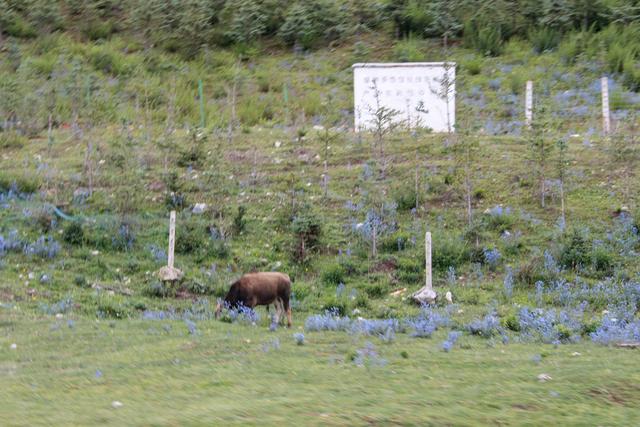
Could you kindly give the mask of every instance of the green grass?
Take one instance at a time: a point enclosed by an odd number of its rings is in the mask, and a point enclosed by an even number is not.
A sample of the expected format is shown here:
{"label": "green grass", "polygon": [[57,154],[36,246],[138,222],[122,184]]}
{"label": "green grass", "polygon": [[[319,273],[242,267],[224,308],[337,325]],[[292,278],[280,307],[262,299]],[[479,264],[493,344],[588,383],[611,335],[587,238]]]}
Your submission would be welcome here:
{"label": "green grass", "polygon": [[[539,273],[543,250],[560,253],[566,238],[555,225],[561,213],[557,190],[552,191],[544,209],[539,206],[536,179],[525,137],[509,135],[491,136],[482,129],[489,118],[520,121],[524,104],[518,99],[515,114],[503,103],[504,95],[521,93],[528,78],[549,89],[549,97],[570,89],[585,88],[600,77],[605,67],[588,56],[565,59],[570,46],[536,56],[528,42],[514,39],[501,46],[503,57],[483,58],[465,47],[454,46],[450,59],[462,65],[457,74],[458,94],[480,89],[486,105],[470,113],[462,100],[458,118],[472,118],[480,149],[472,170],[474,228],[467,227],[462,168],[442,135],[399,132],[386,138],[385,176],[378,174],[370,135],[353,134],[347,110],[353,108],[351,62],[440,58],[439,42],[414,39],[391,43],[388,37],[377,33],[305,55],[274,49],[251,51],[241,62],[232,50],[217,49],[189,60],[155,49],[144,51],[121,34],[94,45],[63,34],[19,42],[19,54],[0,51],[0,77],[6,104],[28,119],[29,137],[10,132],[0,133],[0,191],[7,191],[15,180],[20,191],[40,192],[28,200],[12,200],[0,206],[0,236],[15,230],[29,243],[48,233],[63,244],[59,257],[49,260],[12,252],[0,256],[0,425],[82,425],[105,424],[178,425],[274,424],[543,425],[625,425],[639,418],[640,388],[635,352],[593,345],[586,335],[581,343],[555,347],[533,343],[503,345],[465,335],[450,355],[440,350],[445,330],[424,341],[400,333],[391,345],[371,337],[387,366],[358,368],[348,358],[368,340],[342,333],[305,332],[307,344],[297,347],[291,336],[309,315],[337,305],[351,317],[403,318],[419,311],[406,298],[424,282],[424,231],[434,232],[435,288],[441,295],[450,290],[461,311],[455,319],[458,327],[495,309],[503,321],[521,305],[532,305],[533,283],[516,283],[512,301],[502,295],[504,269],[533,267],[530,278]],[[637,193],[625,198],[621,188],[638,186],[637,176],[625,177],[611,154],[611,141],[600,136],[597,107],[586,116],[565,118],[553,138],[576,132],[582,136],[569,138],[565,203],[568,228],[588,229],[589,247],[616,225],[616,211],[625,204],[637,216]],[[198,322],[199,336],[189,336],[184,322],[140,321],[143,309],[189,308],[192,299],[204,297],[213,303],[241,273],[252,270],[281,270],[291,275],[296,299],[295,329],[267,333],[266,320],[255,328],[210,321]],[[166,247],[170,190],[184,194],[187,208],[179,213],[177,266],[186,272],[185,288],[168,290],[177,298],[152,297],[153,275],[162,263],[154,260],[147,246]],[[378,259],[372,258],[370,245],[349,231],[351,222],[362,222],[369,207],[400,199],[395,234],[381,236]],[[292,257],[296,240],[290,225],[292,194],[296,205],[309,204],[323,225],[318,247],[302,265]],[[57,218],[57,227],[51,227],[50,203],[82,221],[82,238],[63,240],[67,221]],[[72,202],[74,190],[89,186],[84,160],[91,141],[94,193],[84,204]],[[201,131],[201,145],[195,147],[192,130],[200,118],[196,92],[199,79],[204,83],[207,128]],[[495,272],[483,266],[481,279],[474,274],[483,247],[498,247],[503,257]],[[640,271],[638,257],[615,255],[615,276],[634,278]],[[124,220],[137,236],[131,250],[114,248],[112,240]],[[45,315],[42,307],[70,297],[75,308],[61,320]],[[231,80],[238,79],[237,127],[228,140]],[[80,100],[82,138],[75,139],[71,127],[74,93]],[[603,278],[589,267],[562,273],[569,280],[578,275],[591,284]],[[337,136],[326,153],[315,124],[332,127]],[[499,204],[514,209],[510,217],[491,221],[484,212]],[[637,109],[619,87],[612,93],[613,107]],[[214,226],[227,237],[223,247],[212,244],[206,227]],[[213,208],[201,217],[189,214],[189,206],[202,201]],[[416,169],[419,177],[418,212],[412,212]],[[239,206],[246,208],[244,227],[233,227]],[[48,103],[54,101],[51,141],[47,134]],[[320,183],[326,159],[329,176],[327,198]],[[457,283],[446,283],[447,268],[456,263]],[[344,208],[349,201],[366,204],[358,214]],[[166,138],[171,99],[175,132]],[[522,234],[518,242],[507,244],[500,233]],[[557,177],[553,158],[546,172],[549,180]],[[362,179],[366,163],[372,165],[373,179]],[[599,320],[603,307],[592,307],[588,315]],[[587,147],[582,138],[590,127],[595,131]],[[346,284],[345,296],[336,296],[337,282]],[[546,372],[554,379],[542,384],[535,377]],[[281,348],[262,351],[276,337]],[[115,399],[125,404],[120,410],[110,407]],[[38,281],[42,273],[52,277],[48,284]],[[67,315],[75,320],[75,328],[67,328]],[[539,365],[531,360],[536,354],[544,355]],[[539,221],[526,220],[521,209]]]}
{"label": "green grass", "polygon": [[[101,321],[75,317],[74,328],[67,327],[67,316],[59,320],[4,310],[0,319],[0,371],[2,375],[0,425],[213,425],[273,425],[277,424],[340,425],[391,424],[414,425],[540,425],[554,422],[563,425],[633,425],[640,416],[640,379],[633,351],[597,346],[590,343],[555,347],[521,344],[488,346],[486,340],[465,336],[451,353],[441,351],[442,332],[429,339],[414,339],[402,334],[390,345],[370,337],[380,355],[388,361],[386,366],[358,367],[348,358],[368,340],[343,333],[305,333],[305,345],[298,346],[291,337],[303,320],[297,317],[292,330],[281,329],[270,334],[263,322],[255,327],[208,321],[198,323],[199,336],[189,335],[183,321]],[[549,382],[538,382],[537,375],[545,373],[553,377]],[[111,408],[114,400],[125,404],[119,409]],[[278,350],[271,344],[276,338],[280,343]],[[14,342],[18,349],[8,348]]]}

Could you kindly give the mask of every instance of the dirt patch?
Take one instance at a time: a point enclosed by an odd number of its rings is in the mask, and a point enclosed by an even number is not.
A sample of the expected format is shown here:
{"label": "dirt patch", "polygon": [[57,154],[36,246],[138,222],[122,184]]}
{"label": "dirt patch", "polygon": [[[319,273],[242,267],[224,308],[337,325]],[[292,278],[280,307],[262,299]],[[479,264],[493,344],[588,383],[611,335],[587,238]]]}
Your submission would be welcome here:
{"label": "dirt patch", "polygon": [[393,259],[386,259],[388,260],[383,260],[374,265],[371,271],[374,272],[378,272],[389,273],[395,271],[397,267],[397,261]]}
{"label": "dirt patch", "polygon": [[595,399],[609,404],[625,406],[636,406],[640,404],[640,385],[632,384],[623,382],[610,385],[603,387],[595,387],[588,390],[587,394],[591,397]]}
{"label": "dirt patch", "polygon": [[533,411],[541,409],[537,405],[531,404],[514,404],[513,403],[512,408],[521,410],[526,411]]}
{"label": "dirt patch", "polygon": [[247,152],[235,150],[228,150],[224,155],[225,160],[228,162],[241,162],[243,163],[247,161],[249,152]]}
{"label": "dirt patch", "polygon": [[187,300],[187,299],[195,301],[198,299],[198,295],[192,293],[185,289],[178,289],[175,295],[175,298],[178,299]]}
{"label": "dirt patch", "polygon": [[15,296],[11,291],[9,288],[0,288],[0,301],[13,301],[15,297]]}

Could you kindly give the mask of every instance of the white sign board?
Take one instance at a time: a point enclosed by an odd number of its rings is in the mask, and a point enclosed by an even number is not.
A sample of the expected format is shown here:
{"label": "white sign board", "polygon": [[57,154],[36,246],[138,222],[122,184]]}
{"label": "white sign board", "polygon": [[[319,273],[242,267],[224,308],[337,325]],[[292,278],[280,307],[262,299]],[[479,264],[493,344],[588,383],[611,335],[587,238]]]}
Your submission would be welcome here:
{"label": "white sign board", "polygon": [[439,63],[372,63],[354,64],[354,89],[355,131],[373,129],[374,117],[378,105],[400,112],[394,118],[395,122],[400,122],[409,128],[421,127],[431,129],[435,132],[453,132],[455,124],[455,62]]}

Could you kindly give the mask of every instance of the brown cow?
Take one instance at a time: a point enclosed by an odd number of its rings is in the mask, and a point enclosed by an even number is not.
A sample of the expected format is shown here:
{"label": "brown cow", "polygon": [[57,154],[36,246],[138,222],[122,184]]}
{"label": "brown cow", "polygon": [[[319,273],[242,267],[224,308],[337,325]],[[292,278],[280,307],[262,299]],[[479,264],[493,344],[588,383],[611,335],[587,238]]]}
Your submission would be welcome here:
{"label": "brown cow", "polygon": [[[285,274],[277,272],[260,272],[246,274],[232,284],[224,300],[225,305],[232,307],[236,307],[241,304],[252,309],[259,305],[267,305],[268,312],[268,305],[273,303],[276,308],[276,317],[278,321],[280,313],[286,312],[288,321],[287,324],[289,328],[292,325],[290,303],[291,283],[289,276]],[[216,319],[222,310],[222,304],[218,303],[216,310]]]}

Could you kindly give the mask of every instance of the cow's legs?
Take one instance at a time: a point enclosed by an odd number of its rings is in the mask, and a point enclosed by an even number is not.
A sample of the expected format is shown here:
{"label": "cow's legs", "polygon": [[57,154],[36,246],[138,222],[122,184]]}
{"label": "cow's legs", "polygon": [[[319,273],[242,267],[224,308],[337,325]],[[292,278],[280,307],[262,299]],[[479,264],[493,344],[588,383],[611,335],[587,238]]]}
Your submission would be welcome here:
{"label": "cow's legs", "polygon": [[283,311],[286,311],[287,319],[287,326],[290,328],[292,325],[292,316],[290,304],[288,297],[287,299],[281,299]]}
{"label": "cow's legs", "polygon": [[275,323],[278,324],[280,323],[280,318],[282,311],[282,303],[280,299],[278,298],[277,297],[274,301],[275,311]]}

